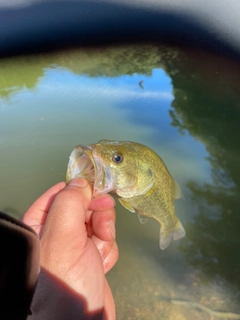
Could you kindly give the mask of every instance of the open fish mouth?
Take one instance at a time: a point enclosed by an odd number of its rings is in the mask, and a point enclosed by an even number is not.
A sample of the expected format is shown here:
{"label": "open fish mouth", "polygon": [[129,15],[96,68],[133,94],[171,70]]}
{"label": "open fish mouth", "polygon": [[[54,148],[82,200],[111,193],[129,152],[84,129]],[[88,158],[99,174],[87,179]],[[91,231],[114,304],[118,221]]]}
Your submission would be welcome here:
{"label": "open fish mouth", "polygon": [[93,196],[98,196],[109,192],[114,191],[114,185],[112,173],[111,168],[104,163],[102,159],[94,150],[92,145],[87,146],[79,145],[74,148],[69,158],[69,161],[67,169],[66,178],[67,183],[74,178],[81,177],[86,179],[89,183],[93,185]]}

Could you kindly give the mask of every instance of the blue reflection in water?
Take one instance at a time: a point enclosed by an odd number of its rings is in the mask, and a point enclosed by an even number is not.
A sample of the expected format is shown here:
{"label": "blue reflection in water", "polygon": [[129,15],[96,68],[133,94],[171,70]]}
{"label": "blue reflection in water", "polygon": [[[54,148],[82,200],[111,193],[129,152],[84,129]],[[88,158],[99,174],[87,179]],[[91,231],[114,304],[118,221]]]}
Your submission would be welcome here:
{"label": "blue reflection in water", "polygon": [[130,121],[135,124],[147,126],[155,131],[151,137],[151,140],[157,142],[161,141],[161,133],[164,137],[165,144],[166,143],[173,138],[172,137],[176,131],[176,129],[171,127],[170,124],[171,120],[168,113],[171,103],[175,97],[172,94],[172,87],[170,79],[162,69],[154,69],[151,77],[145,77],[141,75],[138,75],[136,80],[132,79],[134,81],[139,81],[144,80],[144,89],[140,89],[139,95],[134,99],[130,99],[129,101],[119,104],[119,107],[124,110],[127,110]]}
{"label": "blue reflection in water", "polygon": [[[123,75],[115,78],[107,77],[90,77],[86,75],[80,75],[73,73],[67,69],[59,68],[48,68],[36,87],[40,92],[39,100],[44,98],[43,91],[48,100],[41,105],[41,112],[47,112],[46,118],[51,115],[53,122],[56,118],[66,129],[66,123],[72,140],[72,144],[95,142],[102,138],[138,141],[148,145],[160,154],[175,178],[182,186],[191,179],[201,182],[211,181],[211,167],[205,159],[208,155],[204,145],[193,138],[187,133],[183,136],[179,134],[177,128],[170,125],[172,120],[169,113],[173,99],[171,79],[162,69],[154,69],[151,76],[138,74],[130,75]],[[189,189],[183,187],[185,196],[189,194]],[[197,209],[193,209],[190,216],[193,217]],[[139,86],[140,80],[143,87]]]}
{"label": "blue reflection in water", "polygon": [[[7,100],[2,100],[0,111],[2,115],[2,125],[0,131],[6,145],[13,146],[24,145],[33,147],[44,146],[46,154],[51,149],[68,150],[76,144],[94,142],[102,138],[138,141],[148,145],[157,151],[167,164],[174,177],[183,184],[190,178],[205,181],[210,177],[210,166],[205,160],[207,154],[204,145],[194,139],[189,135],[181,136],[176,128],[170,125],[171,121],[169,111],[173,100],[171,78],[161,69],[154,69],[151,76],[135,74],[131,75],[123,75],[115,78],[109,77],[93,77],[74,73],[68,69],[52,66],[44,70],[44,76],[38,79],[37,85],[33,89],[21,88],[16,88]],[[141,80],[143,88],[138,84]]]}
{"label": "blue reflection in water", "polygon": [[[186,133],[184,138],[179,136],[178,130],[170,125],[171,119],[169,112],[173,98],[171,80],[164,70],[160,69],[154,69],[151,76],[135,74],[131,75],[123,75],[115,78],[109,77],[90,77],[86,75],[77,75],[65,68],[46,68],[44,77],[39,80],[37,87],[38,90],[44,90],[49,99],[58,97],[58,101],[53,102],[50,109],[46,103],[41,106],[42,111],[47,106],[49,113],[56,113],[56,109],[69,118],[69,114],[70,110],[76,112],[75,118],[72,113],[72,121],[78,116],[80,121],[84,116],[100,114],[98,109],[102,109],[102,117],[98,119],[102,124],[109,121],[104,117],[106,104],[111,104],[111,113],[117,113],[116,108],[121,109],[125,117],[125,121],[116,122],[116,131],[111,134],[121,136],[118,130],[124,127],[128,123],[148,128],[150,137],[148,139],[150,143],[164,145],[171,144],[176,140],[181,140],[181,144],[176,148],[184,148],[188,155],[193,152],[190,144],[195,144],[196,141]],[[195,150],[198,156],[204,157],[208,156],[204,146],[198,142],[198,146]],[[68,98],[67,104],[63,104],[64,99]],[[143,88],[138,84],[142,81]],[[107,109],[109,118],[112,117]]]}

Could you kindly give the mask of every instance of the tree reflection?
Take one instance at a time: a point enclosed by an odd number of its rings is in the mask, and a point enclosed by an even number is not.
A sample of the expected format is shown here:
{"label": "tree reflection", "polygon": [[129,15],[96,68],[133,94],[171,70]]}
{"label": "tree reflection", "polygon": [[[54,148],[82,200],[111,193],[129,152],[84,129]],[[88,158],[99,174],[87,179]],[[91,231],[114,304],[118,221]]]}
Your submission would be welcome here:
{"label": "tree reflection", "polygon": [[7,99],[8,97],[24,88],[29,88],[27,89],[33,88],[36,86],[38,78],[42,76],[44,71],[43,70],[43,63],[38,64],[34,64],[34,60],[33,57],[22,57],[15,59],[5,59],[0,61],[0,97]]}
{"label": "tree reflection", "polygon": [[135,73],[149,75],[151,75],[153,68],[164,68],[165,61],[172,61],[178,53],[178,50],[164,46],[148,45],[132,45],[113,47],[105,47],[93,49],[86,48],[82,49],[44,54],[37,56],[26,56],[0,60],[0,97],[8,98],[14,93],[25,88],[33,89],[48,68],[66,68],[76,74],[87,75],[91,77],[105,76],[110,77],[118,77],[122,75],[131,75]]}
{"label": "tree reflection", "polygon": [[192,182],[187,185],[193,193],[193,200],[198,203],[199,213],[194,219],[193,223],[187,226],[188,237],[190,241],[183,243],[181,248],[185,253],[192,265],[199,269],[206,275],[206,273],[212,277],[219,275],[230,283],[239,285],[240,278],[239,229],[240,224],[239,207],[239,200],[236,195],[239,194],[239,188],[231,188],[232,194],[227,194],[230,190],[219,190],[213,185],[208,185],[200,186]]}
{"label": "tree reflection", "polygon": [[[175,97],[170,114],[172,118],[172,125],[178,127],[182,135],[186,130],[193,136],[204,143],[209,154],[208,160],[211,165],[212,184],[201,184],[191,181],[187,184],[192,193],[192,201],[198,205],[199,213],[186,227],[189,241],[182,242],[181,249],[185,253],[191,264],[204,274],[212,277],[219,276],[239,288],[240,278],[240,211],[240,172],[239,167],[240,151],[239,144],[240,128],[239,124],[240,114],[240,95],[238,87],[240,80],[239,65],[231,61],[227,61],[223,64],[221,58],[206,59],[206,54],[194,57],[190,55],[178,62],[179,73],[172,76]],[[204,61],[204,67],[201,62],[196,64],[196,61]]]}

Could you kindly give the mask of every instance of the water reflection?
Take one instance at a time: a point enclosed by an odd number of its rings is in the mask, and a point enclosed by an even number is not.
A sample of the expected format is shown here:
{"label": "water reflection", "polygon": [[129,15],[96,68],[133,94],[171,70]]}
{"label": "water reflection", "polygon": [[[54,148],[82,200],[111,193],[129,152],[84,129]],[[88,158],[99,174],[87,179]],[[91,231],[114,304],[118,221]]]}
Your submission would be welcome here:
{"label": "water reflection", "polygon": [[[118,206],[117,231],[121,259],[108,276],[116,300],[118,319],[211,319],[219,319],[216,315],[195,307],[192,302],[208,307],[212,310],[239,312],[240,255],[238,251],[240,219],[238,214],[240,181],[238,140],[239,134],[239,108],[240,96],[238,90],[240,66],[231,61],[198,52],[153,46],[131,46],[125,47],[78,51],[0,61],[0,176],[2,188],[0,195],[0,208],[14,215],[24,212],[30,203],[51,185],[64,179],[67,160],[72,148],[79,143],[86,144],[97,141],[101,138],[138,141],[148,145],[158,152],[167,164],[170,171],[183,188],[186,200],[176,202],[177,214],[186,227],[187,235],[183,240],[173,243],[165,252],[160,252],[158,245],[159,228],[156,222],[150,221],[145,225],[140,225],[136,216]],[[173,304],[178,299],[185,300],[185,305]]]}
{"label": "water reflection", "polygon": [[[239,290],[240,276],[240,256],[238,248],[240,243],[239,232],[240,223],[239,208],[240,177],[239,166],[239,146],[237,142],[240,131],[239,127],[240,111],[238,107],[240,97],[235,85],[236,74],[239,70],[239,65],[236,70],[232,70],[232,78],[228,83],[229,75],[222,71],[227,68],[218,65],[218,72],[222,75],[218,79],[219,90],[216,95],[216,83],[210,84],[209,82],[203,83],[203,74],[196,67],[190,70],[195,79],[195,86],[192,85],[186,75],[182,75],[182,81],[175,79],[178,84],[178,89],[175,93],[175,99],[173,103],[174,111],[172,111],[173,125],[178,127],[183,132],[188,131],[191,135],[204,142],[209,155],[206,160],[211,164],[211,174],[212,182],[200,184],[196,181],[190,181],[187,185],[192,194],[192,201],[198,205],[198,214],[194,218],[193,222],[188,224],[187,229],[189,241],[182,243],[181,248],[192,265],[199,270],[201,279],[220,281],[226,285],[230,283],[236,288],[236,300],[240,298]],[[201,95],[199,91],[199,83],[201,83]]]}

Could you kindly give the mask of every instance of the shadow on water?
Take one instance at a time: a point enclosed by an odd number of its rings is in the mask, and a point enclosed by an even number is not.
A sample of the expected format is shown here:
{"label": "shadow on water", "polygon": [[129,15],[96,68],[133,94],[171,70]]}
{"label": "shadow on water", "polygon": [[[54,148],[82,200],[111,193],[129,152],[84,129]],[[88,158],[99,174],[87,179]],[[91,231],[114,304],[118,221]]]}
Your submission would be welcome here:
{"label": "shadow on water", "polygon": [[[92,50],[72,51],[50,55],[4,60],[0,64],[0,100],[3,106],[11,106],[18,92],[39,93],[30,100],[23,101],[30,104],[24,114],[27,119],[20,120],[27,125],[31,122],[30,134],[14,142],[11,135],[0,145],[2,152],[2,169],[12,161],[9,171],[13,178],[22,173],[16,181],[10,199],[16,194],[18,180],[25,181],[28,197],[32,200],[49,186],[64,178],[67,157],[75,143],[95,142],[99,137],[104,138],[138,140],[149,145],[162,155],[171,172],[183,187],[186,199],[185,203],[176,201],[177,212],[186,228],[187,234],[183,240],[173,243],[164,253],[158,248],[159,225],[151,220],[144,226],[139,224],[136,216],[117,206],[117,238],[120,250],[120,260],[108,276],[117,307],[118,319],[168,319],[219,319],[216,315],[198,309],[190,302],[196,302],[214,310],[240,312],[238,304],[240,296],[240,271],[239,234],[240,224],[239,207],[240,175],[239,166],[240,150],[238,144],[240,133],[240,95],[239,91],[240,75],[240,65],[230,60],[193,50],[142,45]],[[10,152],[9,140],[15,148],[14,155],[19,162],[16,168],[14,158],[6,157],[6,151]],[[169,302],[181,298],[189,302],[187,306],[176,306]],[[10,202],[3,205],[14,214],[21,211],[14,208]],[[111,114],[113,125],[104,122],[105,114]],[[86,104],[91,114],[97,114],[96,118],[88,116],[84,109]],[[6,172],[6,188],[13,187]],[[84,96],[88,84],[91,101]],[[102,105],[99,99],[102,92],[107,96]],[[39,187],[33,196],[32,183]],[[5,134],[9,134],[8,128],[0,128]],[[117,98],[113,104],[108,95]],[[32,100],[41,106],[32,107]],[[15,108],[15,117],[22,114]],[[70,132],[67,138],[62,132]],[[89,85],[91,81],[96,81],[94,86]],[[23,209],[30,204],[25,201]],[[37,119],[28,117],[37,114]],[[58,94],[56,101],[51,98]],[[76,100],[70,99],[75,94]],[[47,76],[52,77],[48,83]],[[56,77],[60,82],[54,82]],[[101,120],[104,125],[98,125]]]}

